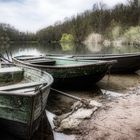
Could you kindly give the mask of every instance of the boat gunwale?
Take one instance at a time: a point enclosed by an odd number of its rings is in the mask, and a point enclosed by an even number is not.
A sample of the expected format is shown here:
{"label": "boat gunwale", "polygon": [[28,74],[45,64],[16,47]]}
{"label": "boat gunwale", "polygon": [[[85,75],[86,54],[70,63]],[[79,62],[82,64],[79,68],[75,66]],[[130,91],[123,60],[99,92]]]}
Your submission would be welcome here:
{"label": "boat gunwale", "polygon": [[73,65],[69,65],[63,66],[65,65],[61,66],[57,66],[53,65],[54,66],[46,65],[39,65],[35,64],[27,63],[23,61],[18,59],[18,57],[15,57],[11,59],[15,60],[14,61],[22,64],[28,66],[40,68],[44,68],[48,69],[47,68],[53,69],[57,69],[66,68],[64,69],[71,68],[76,68],[80,67],[78,68],[82,67],[93,66],[97,66],[106,64],[109,65],[113,64],[117,62],[117,60],[104,61],[102,60],[94,60],[99,62],[97,63],[93,63],[92,64],[93,60],[85,60],[75,59],[71,58],[73,59],[69,58],[61,58],[63,57],[59,58],[55,57],[50,57],[53,58],[61,60],[70,60],[68,61],[72,60],[70,61],[85,62],[90,62],[87,64]]}
{"label": "boat gunwale", "polygon": [[116,54],[89,54],[81,55],[83,54],[77,55],[72,55],[58,54],[46,54],[46,56],[48,56],[55,57],[53,56],[60,57],[72,58],[79,57],[102,57],[115,56],[115,57],[120,56],[120,57],[127,56],[139,56],[140,54],[140,52],[136,52],[132,53],[128,53]]}
{"label": "boat gunwale", "polygon": [[109,55],[99,56],[101,55],[97,56],[74,56],[71,58],[76,58],[82,60],[82,59],[89,60],[87,59],[91,59],[95,60],[93,59],[97,60],[100,59],[98,60],[105,59],[117,59],[121,58],[119,59],[123,58],[127,58],[125,59],[135,57],[140,57],[140,54],[133,55],[135,54],[131,55],[132,54],[128,55]]}

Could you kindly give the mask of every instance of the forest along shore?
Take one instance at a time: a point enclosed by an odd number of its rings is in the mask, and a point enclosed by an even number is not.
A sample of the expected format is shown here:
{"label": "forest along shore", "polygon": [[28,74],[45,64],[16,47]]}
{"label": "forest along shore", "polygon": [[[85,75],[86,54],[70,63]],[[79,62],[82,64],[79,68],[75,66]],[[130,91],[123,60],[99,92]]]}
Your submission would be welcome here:
{"label": "forest along shore", "polygon": [[[140,122],[139,118],[140,114],[140,76],[139,76],[135,74],[131,74],[133,75],[128,75],[124,76],[120,75],[111,75],[108,85],[109,85],[106,90],[101,90],[104,94],[95,95],[94,93],[99,92],[100,91],[86,90],[82,92],[78,91],[79,92],[69,91],[69,93],[76,95],[83,98],[85,97],[88,101],[92,101],[93,105],[91,108],[91,106],[87,109],[85,111],[85,107],[81,106],[80,105],[79,103],[75,103],[73,107],[73,108],[69,109],[63,108],[60,112],[60,108],[55,110],[58,114],[62,114],[55,119],[56,131],[61,132],[68,134],[75,135],[75,139],[78,140],[86,140],[99,139],[108,140],[117,139],[115,140],[121,139],[125,139],[129,140],[136,139],[134,140],[140,139]],[[108,78],[107,76],[97,84],[101,87],[106,87],[105,84]],[[72,100],[68,102],[68,100],[64,100],[68,103],[67,104],[69,107],[73,104]],[[108,92],[110,91],[108,90],[113,91],[113,87],[115,92],[116,91],[120,93],[121,94],[117,94],[114,92]],[[60,99],[62,102],[62,98],[58,97],[57,98],[57,103],[58,103]],[[75,109],[76,108],[74,107],[78,105],[79,106]],[[121,88],[118,87],[122,84]],[[98,102],[93,102],[96,100]],[[115,82],[111,82],[114,81],[115,79]],[[87,115],[84,114],[89,114]],[[75,120],[73,121],[70,120]]]}

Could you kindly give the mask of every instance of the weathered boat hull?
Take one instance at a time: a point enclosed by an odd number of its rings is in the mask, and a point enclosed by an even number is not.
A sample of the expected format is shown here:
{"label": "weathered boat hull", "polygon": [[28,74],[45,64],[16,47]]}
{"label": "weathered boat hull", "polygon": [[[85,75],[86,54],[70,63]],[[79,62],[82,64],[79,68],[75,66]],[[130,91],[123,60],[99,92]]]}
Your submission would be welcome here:
{"label": "weathered boat hull", "polygon": [[95,67],[89,66],[83,67],[79,67],[72,69],[74,68],[64,68],[63,70],[61,69],[56,69],[58,70],[47,68],[46,71],[50,73],[51,73],[55,80],[54,81],[53,87],[54,86],[59,86],[59,87],[61,86],[66,87],[64,86],[68,87],[69,86],[74,87],[78,87],[84,85],[82,86],[86,85],[85,86],[89,85],[89,86],[94,84],[102,79],[105,75],[108,69],[108,66],[105,62],[105,64],[94,66]]}
{"label": "weathered boat hull", "polygon": [[[23,139],[29,139],[31,138],[31,134],[29,132],[29,125],[27,125],[27,124],[15,121],[13,121],[5,119],[0,119],[0,124],[1,124],[0,128],[2,129],[2,128],[6,131],[8,130],[9,133],[18,138]],[[34,132],[38,129],[41,119],[41,117],[38,118],[38,119],[33,122],[32,126],[34,129],[32,131],[32,136]]]}
{"label": "weathered boat hull", "polygon": [[116,55],[112,56],[114,55],[109,56],[111,55],[107,56],[108,55],[102,56],[94,56],[96,57],[92,56],[76,56],[77,59],[86,60],[105,60],[109,61],[113,60],[117,60],[117,63],[114,63],[111,68],[110,71],[112,73],[131,73],[136,71],[140,69],[140,54],[132,54],[128,55],[129,54],[125,55]]}
{"label": "weathered boat hull", "polygon": [[62,54],[59,55],[55,54],[48,54],[48,56],[62,57],[73,58],[79,59],[82,60],[103,60],[108,61],[117,60],[117,62],[113,64],[112,65],[111,69],[110,70],[111,73],[132,73],[140,69],[140,53],[127,53],[123,54],[98,54],[82,55],[66,55],[66,56]]}
{"label": "weathered boat hull", "polygon": [[[106,73],[107,72],[109,68],[114,62],[104,61],[76,61],[75,59],[71,59],[65,60],[57,59],[60,61],[68,61],[68,62],[66,63],[71,64],[73,60],[78,64],[79,62],[82,63],[82,62],[85,64],[77,65],[65,65],[63,66],[59,61],[60,65],[55,67],[55,65],[50,66],[48,65],[37,65],[29,63],[27,63],[16,58],[13,58],[14,62],[34,67],[39,68],[46,71],[51,74],[54,78],[54,81],[53,86],[69,86],[73,87],[74,86],[89,85],[94,84],[103,78]],[[57,61],[56,62],[57,64]]]}
{"label": "weathered boat hull", "polygon": [[[43,94],[43,95],[34,96],[30,97],[25,97],[17,96],[10,99],[9,101],[13,101],[16,103],[14,104],[10,104],[4,107],[1,107],[0,105],[0,122],[3,126],[8,131],[14,135],[20,138],[25,139],[30,138],[33,134],[38,128],[41,120],[42,113],[44,112],[47,101],[47,100],[49,93],[49,89],[44,89]],[[0,97],[4,102],[6,98],[7,97],[2,98]],[[41,98],[43,98],[42,100],[41,102]],[[23,102],[23,106],[22,104]],[[41,97],[42,96],[44,97]],[[11,106],[13,107],[10,107]]]}
{"label": "weathered boat hull", "polygon": [[[24,76],[26,76],[28,81],[38,81],[42,84],[40,88],[38,87],[40,86],[31,87],[31,88],[31,89],[27,91],[23,88],[24,89],[17,90],[16,88],[11,90],[7,88],[7,90],[3,90],[2,91],[3,87],[0,88],[0,125],[2,126],[8,131],[14,135],[19,137],[23,139],[29,139],[38,128],[40,123],[41,118],[46,106],[48,96],[50,91],[50,87],[53,81],[53,79],[50,75],[45,72],[40,72],[42,71],[32,68],[27,67],[23,66],[24,72]],[[36,90],[32,89],[32,88],[36,88],[34,89]]]}

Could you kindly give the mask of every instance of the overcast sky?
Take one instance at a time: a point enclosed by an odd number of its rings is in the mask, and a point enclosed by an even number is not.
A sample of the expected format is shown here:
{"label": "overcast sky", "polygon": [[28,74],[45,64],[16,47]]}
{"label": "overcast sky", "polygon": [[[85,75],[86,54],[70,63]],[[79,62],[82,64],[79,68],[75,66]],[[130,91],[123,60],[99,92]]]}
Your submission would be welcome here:
{"label": "overcast sky", "polygon": [[[78,13],[84,12],[86,10],[91,9],[93,4],[99,2],[99,0],[0,0],[0,23],[8,23],[21,31],[27,31],[34,32],[42,28],[50,25],[55,23],[57,21],[63,21],[65,17],[70,17],[77,14]],[[100,0],[105,3],[109,6],[113,6],[118,3],[124,3],[128,0]]]}

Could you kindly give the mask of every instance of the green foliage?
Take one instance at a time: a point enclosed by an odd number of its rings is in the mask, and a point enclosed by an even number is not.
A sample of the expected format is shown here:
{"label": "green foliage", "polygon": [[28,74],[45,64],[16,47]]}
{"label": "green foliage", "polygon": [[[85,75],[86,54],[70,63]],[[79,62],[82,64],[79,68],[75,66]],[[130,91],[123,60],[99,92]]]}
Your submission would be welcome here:
{"label": "green foliage", "polygon": [[64,33],[61,38],[60,42],[74,42],[74,38],[72,34],[70,34]]}
{"label": "green foliage", "polygon": [[140,26],[135,26],[137,27],[131,27],[127,30],[126,31],[124,34],[124,36],[127,40],[129,42],[140,42]]}
{"label": "green foliage", "polygon": [[119,38],[121,34],[122,29],[121,28],[120,26],[117,26],[112,29],[112,33],[113,39]]}
{"label": "green foliage", "polygon": [[119,24],[117,23],[113,20],[111,23],[111,24],[109,28],[109,30],[110,30],[108,34],[109,34],[109,38],[114,40],[120,38],[122,36],[124,31],[124,27],[123,27]]}

